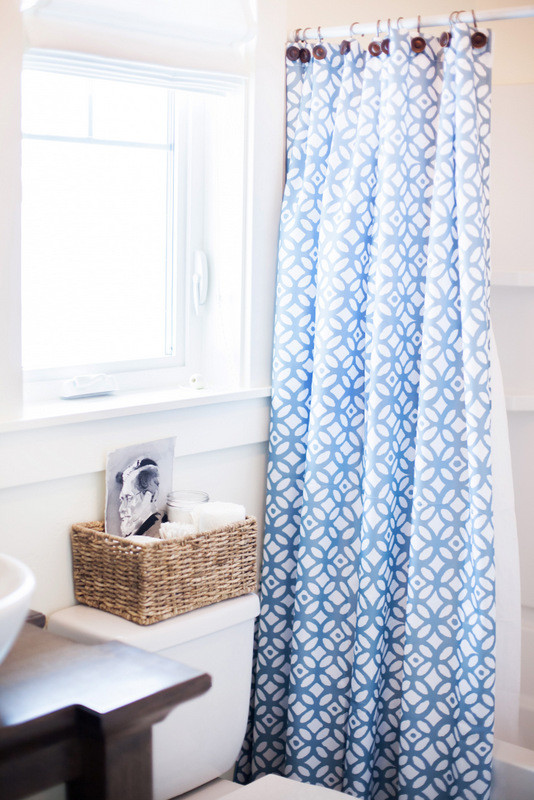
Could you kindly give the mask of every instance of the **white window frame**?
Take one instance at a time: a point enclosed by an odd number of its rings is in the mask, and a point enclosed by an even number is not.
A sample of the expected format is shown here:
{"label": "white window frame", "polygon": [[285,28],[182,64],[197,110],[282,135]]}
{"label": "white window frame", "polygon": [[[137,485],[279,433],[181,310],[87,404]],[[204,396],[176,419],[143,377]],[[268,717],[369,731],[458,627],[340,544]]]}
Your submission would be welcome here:
{"label": "white window frame", "polygon": [[[173,268],[167,272],[168,289],[173,295],[174,314],[169,325],[179,352],[160,358],[81,364],[58,368],[28,369],[23,370],[26,402],[40,401],[59,396],[63,380],[89,373],[105,373],[115,376],[120,391],[128,391],[173,387],[187,382],[191,373],[202,371],[202,354],[207,345],[203,340],[202,315],[196,317],[193,312],[191,298],[191,281],[192,261],[195,251],[205,249],[206,232],[203,223],[205,207],[204,184],[205,143],[198,116],[190,106],[184,119],[180,120],[176,138],[186,146],[179,146],[174,158],[174,195],[170,202],[175,219],[172,240],[166,244],[172,248]],[[247,79],[241,76],[195,71],[70,52],[35,48],[24,55],[24,68],[37,69],[89,76],[107,77],[183,90],[187,92],[227,95],[237,92],[242,93],[244,106],[243,127],[247,118]],[[181,342],[176,339],[176,327],[184,319],[184,336]],[[243,247],[242,262],[237,268],[243,273],[245,254]],[[177,259],[185,265],[182,272],[176,269]],[[243,195],[243,226],[247,198]],[[246,165],[246,153],[242,154]]]}

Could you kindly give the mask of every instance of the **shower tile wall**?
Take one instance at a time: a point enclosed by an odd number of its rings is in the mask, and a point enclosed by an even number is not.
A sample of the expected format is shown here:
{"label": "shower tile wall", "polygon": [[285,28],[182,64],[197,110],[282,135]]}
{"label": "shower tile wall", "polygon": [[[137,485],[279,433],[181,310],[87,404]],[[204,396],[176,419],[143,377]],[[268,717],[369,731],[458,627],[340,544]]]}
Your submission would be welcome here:
{"label": "shower tile wall", "polygon": [[519,539],[523,614],[522,691],[526,705],[534,707],[534,548],[534,253],[533,246],[534,192],[534,84],[494,86],[492,121],[492,181],[491,186],[492,268],[494,276],[509,272],[509,281],[526,284],[517,286],[497,285],[492,287],[492,316],[507,397],[520,398],[520,405],[528,410],[508,412]]}

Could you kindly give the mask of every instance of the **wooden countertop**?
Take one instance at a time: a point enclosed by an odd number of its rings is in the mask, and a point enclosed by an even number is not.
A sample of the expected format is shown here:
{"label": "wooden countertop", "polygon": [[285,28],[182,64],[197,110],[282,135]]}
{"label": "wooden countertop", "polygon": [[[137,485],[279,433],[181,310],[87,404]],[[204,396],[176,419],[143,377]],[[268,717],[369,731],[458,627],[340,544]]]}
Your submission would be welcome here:
{"label": "wooden countertop", "polygon": [[76,798],[99,800],[148,800],[151,796],[151,726],[165,717],[174,706],[204,693],[211,685],[210,677],[178,662],[116,642],[90,646],[76,643],[26,624],[12,650],[0,668],[0,798],[14,800],[60,782],[67,781],[69,800]]}

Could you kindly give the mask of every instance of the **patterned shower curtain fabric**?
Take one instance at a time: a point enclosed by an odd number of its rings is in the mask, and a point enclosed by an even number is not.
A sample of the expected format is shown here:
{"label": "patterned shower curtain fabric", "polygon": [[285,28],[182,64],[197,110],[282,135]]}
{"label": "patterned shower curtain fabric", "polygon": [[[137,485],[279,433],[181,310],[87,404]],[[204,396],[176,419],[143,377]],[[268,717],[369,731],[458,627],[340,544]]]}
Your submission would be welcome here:
{"label": "patterned shower curtain fabric", "polygon": [[323,61],[288,63],[288,157],[279,246],[267,511],[256,666],[249,729],[238,766],[237,778],[244,782],[271,772],[337,789],[365,800],[486,800],[490,790],[494,704],[494,572],[490,451],[488,186],[490,110],[490,45],[475,51],[467,26],[455,26],[448,49],[430,37],[422,54],[410,51],[411,34],[392,31],[389,56],[372,57],[355,43],[344,58],[334,46]]}

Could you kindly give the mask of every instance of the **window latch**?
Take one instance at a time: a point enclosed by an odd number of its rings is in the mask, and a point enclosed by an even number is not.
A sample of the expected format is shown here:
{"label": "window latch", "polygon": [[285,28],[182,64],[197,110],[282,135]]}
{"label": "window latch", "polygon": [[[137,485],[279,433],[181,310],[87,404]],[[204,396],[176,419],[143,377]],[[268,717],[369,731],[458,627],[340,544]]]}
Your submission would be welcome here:
{"label": "window latch", "polygon": [[208,290],[208,264],[206,255],[204,251],[198,250],[194,252],[193,266],[192,283],[193,303],[195,314],[199,315],[201,306],[206,302]]}

